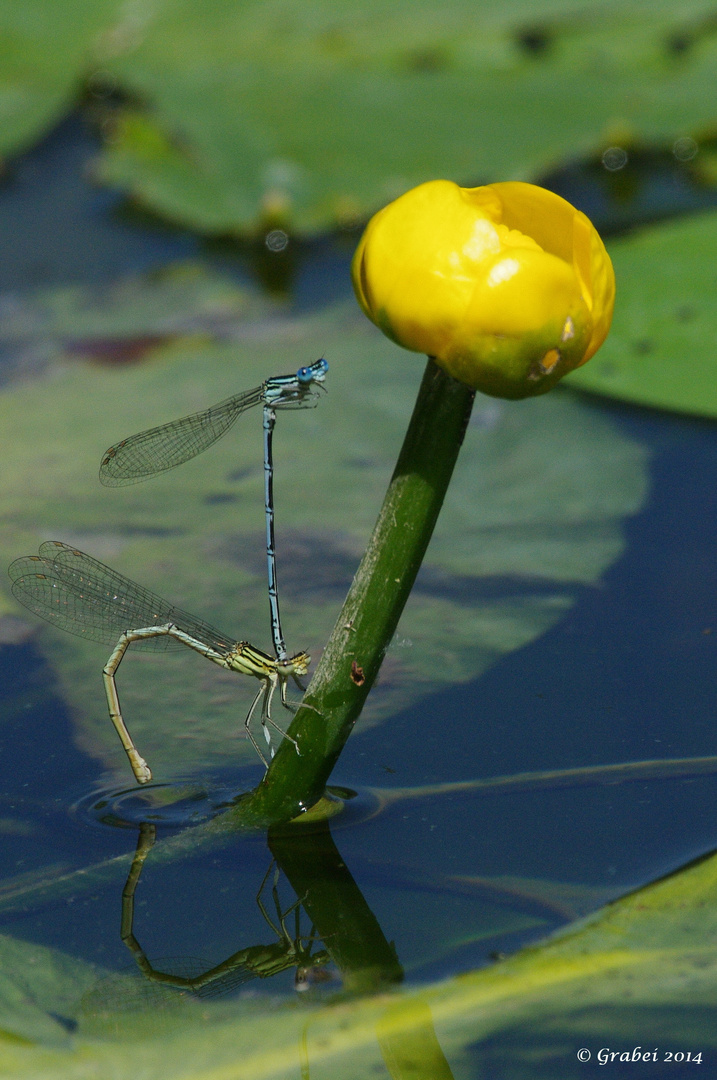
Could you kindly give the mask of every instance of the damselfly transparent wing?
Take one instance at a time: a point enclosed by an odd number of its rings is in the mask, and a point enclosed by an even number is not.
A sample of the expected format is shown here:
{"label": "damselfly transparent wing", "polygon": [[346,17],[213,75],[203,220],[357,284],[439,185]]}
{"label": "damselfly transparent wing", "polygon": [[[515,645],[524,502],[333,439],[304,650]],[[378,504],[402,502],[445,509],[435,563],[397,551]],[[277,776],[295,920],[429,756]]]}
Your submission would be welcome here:
{"label": "damselfly transparent wing", "polygon": [[108,449],[102,459],[99,474],[101,482],[106,486],[122,486],[137,483],[184,463],[205,450],[225,434],[243,412],[264,401],[264,384],[258,387],[233,396],[204,410],[130,436]]}
{"label": "damselfly transparent wing", "polygon": [[[204,621],[177,607],[128,578],[75,548],[57,541],[47,541],[40,546],[39,555],[20,558],[13,562],[8,571],[13,583],[12,590],[19,602],[50,623],[79,637],[113,645],[124,631],[171,624],[222,654],[232,648],[234,641]],[[144,647],[165,648],[180,643],[168,636],[160,636],[136,644]]]}

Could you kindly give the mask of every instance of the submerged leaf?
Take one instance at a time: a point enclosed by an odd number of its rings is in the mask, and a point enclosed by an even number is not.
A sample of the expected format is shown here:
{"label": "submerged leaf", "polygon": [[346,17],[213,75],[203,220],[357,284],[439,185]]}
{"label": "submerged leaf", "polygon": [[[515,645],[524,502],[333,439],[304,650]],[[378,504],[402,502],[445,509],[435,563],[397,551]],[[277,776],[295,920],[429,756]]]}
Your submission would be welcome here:
{"label": "submerged leaf", "polygon": [[0,935],[0,1068],[2,1063],[2,1045],[4,1040],[50,1045],[69,1043],[69,1032],[74,1028],[77,1005],[82,995],[98,978],[98,969],[59,950],[21,940],[5,935]]}

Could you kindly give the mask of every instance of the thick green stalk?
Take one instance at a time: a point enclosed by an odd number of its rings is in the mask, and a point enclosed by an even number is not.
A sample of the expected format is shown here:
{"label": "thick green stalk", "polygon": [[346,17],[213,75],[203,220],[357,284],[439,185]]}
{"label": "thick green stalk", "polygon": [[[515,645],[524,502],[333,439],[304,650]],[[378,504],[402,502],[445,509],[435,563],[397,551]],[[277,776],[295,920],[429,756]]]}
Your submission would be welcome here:
{"label": "thick green stalk", "polygon": [[475,393],[446,374],[429,358],[404,443],[372,536],[307,693],[289,731],[300,747],[300,757],[290,741],[284,739],[261,784],[234,809],[242,821],[260,826],[285,821],[303,812],[320,798],[333,767],[359,715],[399,621],[432,534],[460,450]]}

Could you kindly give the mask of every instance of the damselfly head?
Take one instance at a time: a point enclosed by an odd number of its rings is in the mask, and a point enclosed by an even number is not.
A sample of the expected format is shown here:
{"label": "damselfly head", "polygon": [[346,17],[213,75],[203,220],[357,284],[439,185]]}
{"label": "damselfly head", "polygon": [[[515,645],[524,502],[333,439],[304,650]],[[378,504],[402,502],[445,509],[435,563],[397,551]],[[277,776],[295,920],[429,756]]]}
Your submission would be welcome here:
{"label": "damselfly head", "polygon": [[296,377],[299,383],[306,384],[313,382],[323,382],[329,367],[328,362],[325,358],[321,358],[311,365],[302,367],[297,371]]}

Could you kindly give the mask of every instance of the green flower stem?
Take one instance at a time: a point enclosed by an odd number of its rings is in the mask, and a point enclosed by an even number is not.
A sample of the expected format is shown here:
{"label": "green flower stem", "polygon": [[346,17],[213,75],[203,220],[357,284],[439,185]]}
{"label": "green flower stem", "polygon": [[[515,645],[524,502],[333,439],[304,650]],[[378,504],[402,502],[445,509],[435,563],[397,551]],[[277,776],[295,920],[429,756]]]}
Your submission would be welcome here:
{"label": "green flower stem", "polygon": [[431,537],[458,455],[473,405],[474,391],[447,375],[429,358],[405,440],[374,531],[303,703],[288,731],[300,746],[300,756],[291,741],[283,740],[261,784],[228,814],[237,814],[243,825],[252,824],[258,827],[289,820],[308,810],[322,796],[331,771],[361,711],[394,634]]}

